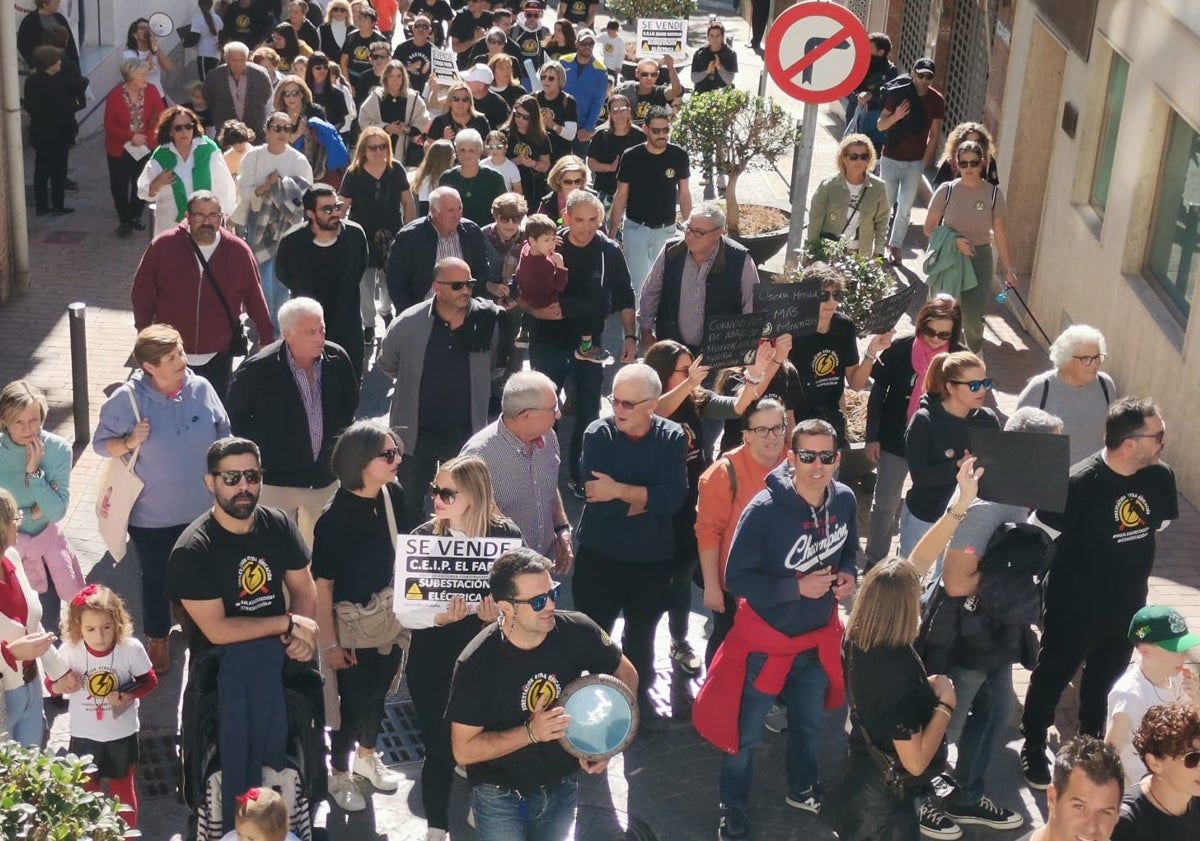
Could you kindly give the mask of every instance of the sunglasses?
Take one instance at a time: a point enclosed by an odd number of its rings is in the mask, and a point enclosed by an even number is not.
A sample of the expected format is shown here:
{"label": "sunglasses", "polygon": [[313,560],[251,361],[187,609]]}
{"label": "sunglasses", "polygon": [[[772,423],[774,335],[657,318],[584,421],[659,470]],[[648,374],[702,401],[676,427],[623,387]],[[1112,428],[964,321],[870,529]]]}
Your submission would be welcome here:
{"label": "sunglasses", "polygon": [[449,101],[453,103],[466,103],[471,101],[470,97],[465,98],[460,96],[451,97]]}
{"label": "sunglasses", "polygon": [[541,13],[533,14],[527,12],[525,15],[525,20],[530,21],[540,20],[542,16]]}
{"label": "sunglasses", "polygon": [[277,132],[291,131],[293,127],[286,125],[281,126],[277,123],[273,123],[266,127],[271,131],[279,131]]}
{"label": "sunglasses", "polygon": [[953,335],[952,331],[939,331],[925,326],[921,331],[923,334],[941,341],[947,341],[951,339]]}
{"label": "sunglasses", "polygon": [[822,302],[827,302],[832,299],[837,302],[841,302],[844,301],[845,295],[843,291],[831,290],[821,290],[819,294],[819,300]]}
{"label": "sunglasses", "polygon": [[310,63],[309,68],[314,71],[319,70],[328,70],[329,65],[318,63]]}
{"label": "sunglasses", "polygon": [[518,216],[498,215],[496,217],[497,221],[501,221],[511,223],[519,223],[522,217]]}
{"label": "sunglasses", "polygon": [[328,216],[341,211],[345,206],[344,202],[340,201],[330,205],[325,205],[315,208],[317,212],[322,213]]}
{"label": "sunglasses", "polygon": [[530,115],[524,112],[514,111],[512,116],[516,119],[521,120],[530,120]]}
{"label": "sunglasses", "polygon": [[413,30],[430,30],[432,25],[425,24],[417,24],[412,27]]}
{"label": "sunglasses", "polygon": [[385,459],[389,465],[399,461],[402,457],[402,453],[399,447],[392,447],[379,453],[377,457]]}
{"label": "sunglasses", "polygon": [[648,398],[637,401],[630,401],[617,399],[614,394],[609,394],[608,398],[614,409],[621,409],[625,411],[631,411],[635,409],[639,406],[649,401],[652,398]]}
{"label": "sunglasses", "polygon": [[1200,764],[1200,751],[1192,751],[1178,758],[1182,761],[1185,767],[1190,770],[1197,768]]}
{"label": "sunglasses", "polygon": [[561,179],[561,184],[566,186],[570,186],[574,185],[577,186],[582,185],[586,183],[586,178],[580,177],[582,178],[569,179],[565,178]]}
{"label": "sunglasses", "polygon": [[966,381],[951,380],[947,381],[954,384],[966,385],[971,393],[977,393],[981,388],[985,390],[990,389],[992,385],[992,380],[989,376],[982,379]]}
{"label": "sunglasses", "polygon": [[630,110],[630,106],[617,106],[613,107],[609,107],[609,113],[617,113],[626,112]]}
{"label": "sunglasses", "polygon": [[369,151],[383,151],[389,149],[389,144],[385,143],[377,143],[373,144],[369,144],[364,147]]}
{"label": "sunglasses", "polygon": [[930,72],[917,72],[914,77],[925,80],[932,80],[934,74]]}
{"label": "sunglasses", "polygon": [[1126,438],[1145,438],[1154,439],[1158,444],[1162,444],[1165,437],[1165,429],[1152,434],[1145,434],[1143,433],[1127,435]]}
{"label": "sunglasses", "polygon": [[456,489],[440,487],[435,483],[430,483],[429,488],[429,493],[431,497],[435,497],[445,504],[452,504],[456,501],[459,491]]}
{"label": "sunglasses", "polygon": [[1105,357],[1104,354],[1073,356],[1072,358],[1085,365],[1097,364],[1103,361]]}
{"label": "sunglasses", "polygon": [[288,89],[290,90],[281,91],[281,96],[285,98],[302,97],[302,91],[298,89]]}
{"label": "sunglasses", "polygon": [[486,149],[491,151],[500,150],[504,150],[506,147],[502,144],[490,144],[486,145]]}
{"label": "sunglasses", "polygon": [[776,437],[784,435],[787,428],[785,424],[780,424],[772,426],[747,427],[748,431],[752,433],[757,437],[761,439],[765,439],[769,437]]}
{"label": "sunglasses", "polygon": [[655,72],[640,72],[636,74],[640,78],[655,78],[660,74]]}
{"label": "sunglasses", "polygon": [[837,450],[831,450],[815,451],[802,449],[795,451],[795,455],[800,462],[806,464],[813,464],[818,458],[823,465],[831,465],[836,462],[839,454]]}
{"label": "sunglasses", "polygon": [[173,132],[194,131],[195,127],[195,123],[188,123],[186,124],[173,124],[171,128]]}
{"label": "sunglasses", "polygon": [[552,600],[558,602],[561,585],[556,583],[547,593],[540,594],[529,599],[508,599],[513,604],[528,604],[534,612],[541,612],[546,606],[548,601]]}
{"label": "sunglasses", "polygon": [[435,281],[437,284],[449,287],[453,291],[461,291],[474,284],[474,279],[466,281]]}
{"label": "sunglasses", "polygon": [[219,477],[225,486],[230,487],[236,487],[244,478],[249,485],[256,485],[260,484],[263,473],[262,469],[258,468],[253,469],[214,471],[210,474],[215,477]]}
{"label": "sunglasses", "polygon": [[386,60],[390,59],[390,55],[386,54],[371,54],[369,58],[373,61],[378,60]]}
{"label": "sunglasses", "polygon": [[645,132],[652,135],[664,136],[669,134],[670,130],[670,127],[663,127],[659,128],[645,127]]}
{"label": "sunglasses", "polygon": [[870,154],[865,152],[861,153],[851,153],[849,152],[845,154],[845,159],[852,161],[870,161]]}
{"label": "sunglasses", "polygon": [[981,160],[977,158],[973,159],[957,159],[957,165],[961,168],[977,168],[981,166]]}

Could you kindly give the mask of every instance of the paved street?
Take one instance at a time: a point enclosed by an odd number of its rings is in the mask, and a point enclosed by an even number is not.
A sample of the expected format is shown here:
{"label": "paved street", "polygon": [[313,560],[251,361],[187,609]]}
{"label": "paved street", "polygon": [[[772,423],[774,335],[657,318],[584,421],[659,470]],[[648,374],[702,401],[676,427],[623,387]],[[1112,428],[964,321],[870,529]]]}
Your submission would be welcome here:
{"label": "paved street", "polygon": [[[46,427],[75,442],[71,502],[65,525],[90,580],[107,583],[128,595],[137,593],[137,562],[133,552],[118,566],[106,555],[95,526],[94,507],[101,458],[75,436],[67,305],[76,300],[87,303],[87,359],[91,426],[108,389],[124,380],[135,333],[129,305],[129,282],[148,237],[117,239],[101,138],[92,134],[72,152],[72,172],[82,191],[67,197],[78,211],[69,217],[30,217],[30,245],[33,256],[32,288],[0,310],[0,358],[5,359],[3,381],[24,376],[46,392],[51,408]],[[658,701],[679,719],[678,726],[665,732],[640,735],[626,753],[613,761],[606,776],[584,780],[578,839],[707,839],[716,836],[718,751],[697,737],[686,721],[695,683],[670,670],[665,622],[660,632]],[[1178,607],[1195,627],[1200,626],[1200,575],[1195,548],[1200,542],[1200,517],[1190,501],[1180,500],[1181,517],[1160,538],[1150,600]],[[819,821],[784,805],[783,735],[767,733],[757,761],[756,789],[750,812],[755,841],[833,837]],[[407,778],[396,796],[374,795],[367,811],[353,815],[321,813],[333,839],[423,839],[424,829],[417,783],[420,765],[411,759],[396,766]],[[1049,367],[1044,351],[1000,304],[993,304],[988,319],[986,356],[996,407],[1007,415],[1028,376]],[[167,765],[147,761],[142,780],[142,835],[156,841],[185,831],[186,809],[177,801],[170,776],[154,776]],[[994,761],[989,791],[1000,805],[1019,810],[1030,824],[1040,823],[1046,802],[1020,784],[1017,732],[1010,728],[1007,747]],[[184,671],[181,636],[172,637],[176,666],[142,705],[143,733],[165,750],[174,731]],[[810,189],[831,170],[842,121],[836,113],[822,107]],[[790,207],[789,187],[777,172],[745,175],[739,189],[741,199]],[[755,89],[762,61],[745,48],[749,28],[739,20],[730,26],[741,65],[738,86]],[[844,709],[827,714],[824,777],[831,778],[844,746]],[[378,417],[386,412],[389,386],[376,369],[367,374],[361,415]],[[922,211],[914,212],[903,280],[915,283]],[[466,783],[456,781],[452,838],[473,837],[465,822]],[[708,11],[726,15],[729,3],[705,3],[691,22],[691,44],[701,44]],[[1196,439],[1181,418],[1168,418],[1172,431],[1165,457]],[[692,621],[692,642],[701,650],[705,616],[696,591]],[[1074,733],[1073,706],[1068,696],[1060,713],[1059,734]],[[54,719],[51,747],[66,746],[66,715]],[[406,708],[397,698],[398,748],[413,747],[400,713]],[[968,828],[966,839],[1001,838],[1000,833]],[[1017,667],[1014,677],[1022,699],[1029,674]],[[800,107],[769,87],[775,97],[799,117]],[[1110,354],[1121,354],[1121,337],[1109,336]],[[579,506],[562,485],[577,520]],[[863,517],[871,495],[859,493]],[[788,175],[791,156],[777,167]],[[26,174],[32,171],[32,153],[26,155]],[[701,196],[697,176],[692,180],[697,200]],[[767,265],[781,269],[782,254]]]}

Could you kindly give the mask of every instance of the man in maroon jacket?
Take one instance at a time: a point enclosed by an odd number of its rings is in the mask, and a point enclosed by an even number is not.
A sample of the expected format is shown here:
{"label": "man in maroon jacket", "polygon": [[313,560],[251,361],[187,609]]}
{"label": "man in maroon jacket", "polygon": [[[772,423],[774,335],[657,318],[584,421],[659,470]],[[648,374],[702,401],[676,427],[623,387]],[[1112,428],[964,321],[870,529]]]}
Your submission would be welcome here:
{"label": "man in maroon jacket", "polygon": [[138,331],[155,322],[173,325],[182,335],[189,366],[196,374],[204,376],[224,399],[232,369],[231,345],[241,331],[240,314],[244,311],[255,324],[262,345],[274,341],[273,327],[259,280],[258,266],[248,244],[222,229],[223,216],[217,196],[208,190],[195,191],[188,200],[186,220],[173,229],[154,238],[144,254],[135,274],[130,298]]}

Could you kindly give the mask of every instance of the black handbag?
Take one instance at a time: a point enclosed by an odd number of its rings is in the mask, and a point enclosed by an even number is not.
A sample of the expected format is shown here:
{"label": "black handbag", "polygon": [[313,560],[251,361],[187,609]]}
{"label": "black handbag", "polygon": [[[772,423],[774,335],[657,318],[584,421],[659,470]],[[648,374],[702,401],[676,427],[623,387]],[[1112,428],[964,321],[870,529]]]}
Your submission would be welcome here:
{"label": "black handbag", "polygon": [[402,162],[405,167],[410,168],[418,167],[423,162],[424,156],[424,144],[427,138],[420,131],[412,126],[411,121],[415,107],[415,98],[410,106],[406,124],[408,128],[408,135]]}
{"label": "black handbag", "polygon": [[194,240],[189,237],[189,241],[202,266],[204,275],[212,286],[224,310],[230,326],[231,334],[231,339],[228,351],[232,357],[243,357],[248,355],[250,345],[246,326],[240,319],[235,318],[227,301],[214,276],[207,260]]}

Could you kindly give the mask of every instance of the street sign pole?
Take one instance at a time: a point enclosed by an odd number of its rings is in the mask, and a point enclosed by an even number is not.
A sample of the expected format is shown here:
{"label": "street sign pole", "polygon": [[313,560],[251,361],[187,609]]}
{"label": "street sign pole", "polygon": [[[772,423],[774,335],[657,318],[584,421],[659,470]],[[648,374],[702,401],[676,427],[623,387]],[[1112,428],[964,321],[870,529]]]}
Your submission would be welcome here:
{"label": "street sign pole", "polygon": [[803,234],[807,211],[807,195],[811,172],[819,108],[816,103],[805,103],[802,120],[798,121],[801,133],[799,142],[796,146],[793,159],[791,204],[792,208],[785,260],[785,274],[790,274],[799,264],[804,239]]}

